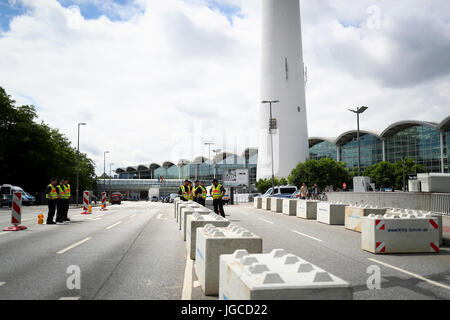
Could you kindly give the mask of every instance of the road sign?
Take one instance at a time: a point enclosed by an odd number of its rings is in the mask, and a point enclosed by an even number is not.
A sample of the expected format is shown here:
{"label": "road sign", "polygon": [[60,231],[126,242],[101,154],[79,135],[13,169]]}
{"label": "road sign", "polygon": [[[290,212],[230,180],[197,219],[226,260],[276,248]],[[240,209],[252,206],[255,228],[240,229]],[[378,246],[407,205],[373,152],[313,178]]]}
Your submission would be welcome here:
{"label": "road sign", "polygon": [[247,169],[225,168],[223,170],[223,185],[226,187],[240,187],[249,186],[249,170]]}

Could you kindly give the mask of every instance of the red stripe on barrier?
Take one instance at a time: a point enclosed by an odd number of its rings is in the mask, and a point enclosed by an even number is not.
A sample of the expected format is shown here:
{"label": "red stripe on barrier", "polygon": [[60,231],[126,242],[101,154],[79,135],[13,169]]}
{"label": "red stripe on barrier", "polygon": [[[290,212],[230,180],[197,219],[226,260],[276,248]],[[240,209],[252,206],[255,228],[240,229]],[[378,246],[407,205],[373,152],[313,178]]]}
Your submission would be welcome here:
{"label": "red stripe on barrier", "polygon": [[14,224],[19,224],[19,222],[13,215],[12,218],[11,223]]}
{"label": "red stripe on barrier", "polygon": [[430,243],[431,248],[436,252],[439,252],[439,248],[436,244],[432,243]]}
{"label": "red stripe on barrier", "polygon": [[436,224],[436,222],[432,219],[429,220],[431,225],[436,229],[438,229],[438,224]]}
{"label": "red stripe on barrier", "polygon": [[13,211],[20,215],[21,211],[20,213],[21,209],[20,206],[15,202],[13,202],[12,208],[13,206]]}

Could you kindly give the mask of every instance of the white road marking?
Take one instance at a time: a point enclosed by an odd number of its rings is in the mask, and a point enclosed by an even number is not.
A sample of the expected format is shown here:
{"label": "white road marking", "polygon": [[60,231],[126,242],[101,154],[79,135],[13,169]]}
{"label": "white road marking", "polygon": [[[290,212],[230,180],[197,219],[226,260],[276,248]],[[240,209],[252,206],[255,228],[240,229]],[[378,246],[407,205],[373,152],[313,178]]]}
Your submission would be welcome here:
{"label": "white road marking", "polygon": [[3,235],[9,233],[7,232],[0,232],[0,235]]}
{"label": "white road marking", "polygon": [[274,224],[274,222],[261,218],[258,219],[260,220],[270,224]]}
{"label": "white road marking", "polygon": [[91,220],[94,221],[100,220],[103,218],[99,217]]}
{"label": "white road marking", "polygon": [[369,258],[367,259],[371,261],[380,264],[398,271],[404,273],[421,280],[431,284],[437,286],[450,290],[450,286],[447,286],[438,282],[430,280],[424,277],[413,273],[408,271],[394,266],[380,261],[375,259]]}
{"label": "white road marking", "polygon": [[188,255],[186,262],[184,280],[181,300],[191,300],[192,294],[192,279],[193,259],[192,261]]}
{"label": "white road marking", "polygon": [[165,218],[163,214],[159,214],[157,217],[158,220],[162,220],[166,221],[167,220],[166,216]]}
{"label": "white road marking", "polygon": [[322,240],[311,236],[300,232],[295,230],[292,230],[292,232],[293,232],[300,235],[310,238],[317,241],[322,242]]}
{"label": "white road marking", "polygon": [[200,282],[198,281],[194,281],[193,283],[193,287],[196,288],[201,286]]}
{"label": "white road marking", "polygon": [[58,300],[80,300],[80,297],[62,297]]}
{"label": "white road marking", "polygon": [[129,216],[129,218],[133,218],[137,216],[136,214]]}
{"label": "white road marking", "polygon": [[106,228],[108,230],[113,228],[122,223],[122,221],[120,221]]}
{"label": "white road marking", "polygon": [[91,237],[88,237],[84,239],[64,249],[57,252],[57,254],[62,254],[82,244],[92,239]]}
{"label": "white road marking", "polygon": [[0,282],[0,287],[6,284],[6,282]]}
{"label": "white road marking", "polygon": [[23,222],[35,220],[35,218],[29,218],[27,219],[22,219]]}

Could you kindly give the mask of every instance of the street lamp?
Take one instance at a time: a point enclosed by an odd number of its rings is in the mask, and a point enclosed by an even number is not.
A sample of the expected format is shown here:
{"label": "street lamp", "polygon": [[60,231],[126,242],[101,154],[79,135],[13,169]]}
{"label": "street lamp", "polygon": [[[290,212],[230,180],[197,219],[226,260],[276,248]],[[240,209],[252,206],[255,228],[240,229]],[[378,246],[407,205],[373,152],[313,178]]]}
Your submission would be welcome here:
{"label": "street lamp", "polygon": [[109,183],[110,191],[111,193],[111,166],[115,164],[114,163],[110,163],[109,179]]}
{"label": "street lamp", "polygon": [[80,125],[86,126],[86,123],[78,123],[78,133],[77,152],[77,161],[76,180],[76,204],[78,207],[79,189],[79,159],[80,155],[79,150],[80,130]]}
{"label": "street lamp", "polygon": [[209,149],[209,159],[208,174],[208,179],[210,179],[211,175],[210,176],[211,160],[211,155],[210,157],[211,151],[211,145],[214,145],[214,143],[210,142],[205,142],[204,145],[208,145]]}
{"label": "street lamp", "polygon": [[103,173],[104,178],[104,182],[103,186],[104,190],[102,191],[106,191],[106,176],[105,163],[106,153],[110,153],[110,151],[105,151],[104,154],[104,175]]}
{"label": "street lamp", "polygon": [[358,151],[358,176],[360,176],[360,139],[359,120],[359,115],[366,111],[369,108],[365,106],[361,106],[363,107],[357,107],[356,110],[349,109],[349,111],[350,111],[357,114],[357,133]]}
{"label": "street lamp", "polygon": [[265,104],[269,104],[270,109],[269,128],[269,132],[271,140],[271,155],[272,179],[272,192],[274,192],[274,170],[273,163],[274,159],[273,152],[273,130],[277,130],[277,125],[276,121],[277,120],[272,118],[272,103],[279,103],[279,100],[265,100],[260,103]]}

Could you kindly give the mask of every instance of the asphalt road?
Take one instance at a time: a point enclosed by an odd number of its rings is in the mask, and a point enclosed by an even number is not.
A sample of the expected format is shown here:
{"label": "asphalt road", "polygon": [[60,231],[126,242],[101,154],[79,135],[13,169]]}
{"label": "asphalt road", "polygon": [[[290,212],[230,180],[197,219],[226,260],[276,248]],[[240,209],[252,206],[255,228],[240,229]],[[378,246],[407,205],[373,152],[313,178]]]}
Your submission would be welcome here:
{"label": "asphalt road", "polygon": [[[69,214],[73,221],[62,225],[37,225],[37,213],[46,213],[46,207],[25,207],[23,211],[22,224],[27,226],[28,230],[17,232],[0,232],[0,299],[195,299],[217,299],[204,296],[195,275],[192,261],[187,260],[185,246],[173,217],[173,205],[157,203],[137,202],[124,202],[119,206],[109,206],[107,212],[101,212],[99,208],[94,208],[92,215],[80,215],[82,209],[70,209]],[[282,248],[305,259],[351,283],[354,289],[354,299],[450,299],[450,248],[441,248],[440,254],[373,255],[360,249],[360,234],[347,230],[342,226],[330,226],[316,222],[255,209],[250,205],[225,206],[225,210],[232,223],[245,227],[263,238],[263,251],[268,252],[276,248]],[[380,290],[368,290],[366,283],[368,277],[367,268],[374,264],[381,268],[382,281]],[[67,282],[73,275],[66,272],[70,266],[78,266],[81,276],[81,289],[68,289]],[[0,229],[9,226],[10,209],[0,209]]]}

